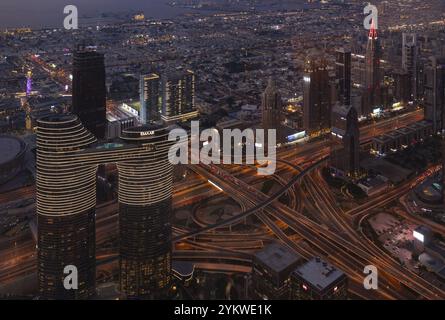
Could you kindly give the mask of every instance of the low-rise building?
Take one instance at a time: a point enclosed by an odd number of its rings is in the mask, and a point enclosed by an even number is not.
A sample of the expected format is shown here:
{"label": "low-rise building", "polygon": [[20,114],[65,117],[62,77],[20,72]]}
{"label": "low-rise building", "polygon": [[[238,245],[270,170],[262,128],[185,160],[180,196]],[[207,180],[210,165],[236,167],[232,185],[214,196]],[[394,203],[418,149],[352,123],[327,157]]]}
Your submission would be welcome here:
{"label": "low-rise building", "polygon": [[368,196],[371,196],[385,191],[388,189],[389,185],[388,179],[385,178],[379,175],[375,177],[362,180],[357,184]]}
{"label": "low-rise building", "polygon": [[290,299],[290,274],[298,265],[301,261],[301,258],[283,245],[278,243],[272,243],[254,255],[253,262],[252,276],[253,290],[253,294],[258,298],[267,300],[278,299]]}
{"label": "low-rise building", "polygon": [[299,300],[338,300],[347,299],[348,285],[348,279],[345,273],[328,263],[317,257],[300,266],[292,273],[291,277],[292,287],[291,291],[292,299]]}
{"label": "low-rise building", "polygon": [[406,127],[400,128],[383,135],[378,136],[373,138],[372,143],[372,153],[379,155],[385,155],[391,152],[396,152],[404,147],[414,144],[432,135],[432,124],[426,121],[421,121],[412,124]]}

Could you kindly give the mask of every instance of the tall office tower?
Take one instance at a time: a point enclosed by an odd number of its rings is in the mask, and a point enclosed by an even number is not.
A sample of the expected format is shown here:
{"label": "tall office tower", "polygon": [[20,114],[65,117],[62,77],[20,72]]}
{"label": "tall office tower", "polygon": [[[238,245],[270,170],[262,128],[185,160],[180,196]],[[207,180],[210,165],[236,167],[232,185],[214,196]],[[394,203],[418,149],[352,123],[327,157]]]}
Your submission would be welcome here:
{"label": "tall office tower", "polygon": [[172,173],[172,166],[168,158],[168,151],[171,144],[168,140],[169,130],[165,127],[152,124],[140,127],[124,130],[122,136],[123,141],[140,148],[148,148],[145,156],[139,158],[118,163],[119,177],[120,233],[120,279],[121,291],[129,298],[161,298],[168,288],[171,278],[171,237]]}
{"label": "tall office tower", "polygon": [[[97,165],[85,165],[80,161],[76,161],[74,156],[77,152],[81,152],[96,141],[95,137],[83,127],[77,116],[71,115],[48,116],[38,120],[37,137],[37,193],[38,255],[38,281],[40,294],[43,299],[85,299],[95,294],[95,221],[96,189],[96,175]],[[64,285],[64,268],[70,265],[77,267],[78,273],[78,290],[65,290]]]}
{"label": "tall office tower", "polygon": [[[272,129],[276,129],[276,134],[277,142],[283,142],[283,137],[281,123],[281,115],[282,103],[281,96],[275,85],[274,81],[271,79],[269,79],[268,84],[266,88],[261,97],[262,101],[262,125],[264,130]],[[265,140],[268,141],[268,139]]]}
{"label": "tall office tower", "polygon": [[332,117],[332,132],[334,143],[331,150],[331,167],[337,171],[337,175],[353,177],[359,173],[360,167],[359,153],[360,147],[360,133],[358,119],[358,113],[354,107],[337,105],[333,108]]}
{"label": "tall office tower", "polygon": [[366,53],[365,58],[365,85],[363,97],[364,97],[363,114],[366,116],[372,113],[373,109],[380,105],[381,73],[380,68],[381,50],[377,31],[373,24],[369,33]]}
{"label": "tall office tower", "polygon": [[272,243],[256,253],[253,258],[252,278],[253,288],[253,293],[255,297],[264,300],[270,300],[277,299],[286,300],[290,299],[290,275],[300,263],[302,259],[284,245],[277,243]]}
{"label": "tall office tower", "polygon": [[338,83],[338,92],[340,104],[349,106],[351,103],[351,51],[343,48],[336,51],[336,76]]}
{"label": "tall office tower", "polygon": [[396,70],[393,74],[395,87],[394,96],[397,101],[402,103],[402,105],[407,105],[411,98],[411,90],[410,77],[408,72],[404,70]]}
{"label": "tall office tower", "polygon": [[323,261],[319,258],[315,258],[297,268],[291,275],[292,297],[293,300],[346,300],[348,295],[348,277],[341,271],[328,263]]}
{"label": "tall office tower", "polygon": [[439,58],[435,57],[431,57],[428,64],[425,67],[425,74],[424,93],[425,97],[424,101],[425,107],[425,119],[431,122],[435,133],[443,132],[445,128],[444,123],[445,125],[445,57]]}
{"label": "tall office tower", "polygon": [[174,71],[170,71],[162,76],[162,113],[161,117],[164,122],[168,124],[174,123],[180,121],[186,121],[190,119],[195,118],[198,114],[195,103],[195,75],[193,71],[189,70],[182,70],[180,71],[176,70]]}
{"label": "tall office tower", "polygon": [[304,78],[304,101],[303,116],[304,128],[308,135],[319,135],[330,130],[331,107],[330,102],[330,92],[329,77],[326,60],[320,56],[311,56],[306,62]]}
{"label": "tall office tower", "polygon": [[104,55],[93,50],[83,46],[79,46],[73,55],[73,72],[72,95],[72,113],[76,114],[87,129],[99,139],[104,139],[106,128],[106,95],[105,74]]}
{"label": "tall office tower", "polygon": [[141,114],[141,123],[146,124],[150,121],[155,121],[160,119],[161,110],[160,89],[160,79],[159,75],[153,73],[151,74],[141,75],[140,80],[140,92]]}
{"label": "tall office tower", "polygon": [[418,70],[417,69],[418,58],[417,35],[415,34],[411,34],[403,33],[402,37],[402,69],[408,73],[410,81],[410,96],[413,100],[417,98],[417,74]]}

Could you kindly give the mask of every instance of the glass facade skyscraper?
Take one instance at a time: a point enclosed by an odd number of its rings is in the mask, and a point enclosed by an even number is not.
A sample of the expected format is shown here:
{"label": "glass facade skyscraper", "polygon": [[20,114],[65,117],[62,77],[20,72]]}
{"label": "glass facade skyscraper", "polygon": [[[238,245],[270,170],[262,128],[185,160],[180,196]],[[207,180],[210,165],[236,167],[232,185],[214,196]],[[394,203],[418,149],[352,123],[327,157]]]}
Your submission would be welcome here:
{"label": "glass facade skyscraper", "polygon": [[160,119],[161,111],[161,104],[160,79],[159,75],[153,73],[151,74],[147,74],[141,75],[140,80],[140,95],[141,111],[140,115],[141,121],[144,125],[145,124],[150,121],[155,121]]}
{"label": "glass facade skyscraper", "polygon": [[104,55],[85,47],[79,46],[73,55],[73,72],[72,95],[72,112],[78,116],[86,128],[99,139],[103,139],[105,135],[106,123],[106,93],[105,74]]}
{"label": "glass facade skyscraper", "polygon": [[[37,132],[37,196],[39,285],[41,297],[49,299],[85,299],[95,294],[95,233],[96,173],[98,165],[116,162],[119,170],[120,243],[121,289],[124,296],[137,298],[154,297],[168,287],[170,280],[171,258],[171,227],[170,223],[172,184],[172,166],[168,160],[168,151],[171,144],[168,140],[168,129],[162,126],[146,126],[123,130],[121,139],[113,143],[98,144],[95,137],[85,129],[76,115],[56,115],[39,120]],[[76,266],[79,275],[78,290],[66,290],[63,286],[64,268],[69,265]]]}
{"label": "glass facade skyscraper", "polygon": [[351,106],[351,90],[352,86],[351,79],[351,51],[343,48],[336,51],[336,75],[338,83],[338,87],[339,101],[343,105]]}
{"label": "glass facade skyscraper", "polygon": [[303,78],[304,82],[304,91],[303,120],[304,128],[308,135],[319,135],[330,130],[331,114],[329,76],[326,59],[319,55],[315,55],[308,58],[305,68],[305,73]]}
{"label": "glass facade skyscraper", "polygon": [[195,75],[193,71],[189,70],[182,70],[180,71],[176,70],[174,71],[170,71],[163,75],[162,80],[162,120],[167,123],[174,123],[180,121],[185,121],[194,118],[198,115],[198,111],[196,110],[195,93]]}

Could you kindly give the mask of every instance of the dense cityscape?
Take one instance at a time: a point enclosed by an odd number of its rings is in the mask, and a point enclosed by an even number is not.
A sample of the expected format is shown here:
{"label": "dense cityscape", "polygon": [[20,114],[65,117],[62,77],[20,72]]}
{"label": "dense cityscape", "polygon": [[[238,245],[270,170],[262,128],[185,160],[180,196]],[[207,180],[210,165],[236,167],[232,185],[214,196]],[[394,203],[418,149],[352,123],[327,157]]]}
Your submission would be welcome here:
{"label": "dense cityscape", "polygon": [[61,11],[59,27],[7,26],[0,28],[0,300],[444,300],[445,296],[445,5],[444,1],[403,0],[366,2],[353,0],[293,1],[251,0],[165,0],[165,8],[185,11],[171,18],[154,18],[140,9],[83,16],[79,5],[79,28],[66,29]]}

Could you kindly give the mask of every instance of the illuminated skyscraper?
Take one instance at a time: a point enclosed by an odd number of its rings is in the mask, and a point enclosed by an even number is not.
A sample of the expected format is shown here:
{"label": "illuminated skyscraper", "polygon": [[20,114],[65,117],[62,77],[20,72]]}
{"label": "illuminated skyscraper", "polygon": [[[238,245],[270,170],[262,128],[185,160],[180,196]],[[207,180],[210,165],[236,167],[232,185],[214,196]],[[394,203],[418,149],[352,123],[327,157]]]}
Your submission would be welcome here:
{"label": "illuminated skyscraper", "polygon": [[147,148],[147,154],[143,157],[118,163],[119,177],[120,233],[120,277],[121,291],[131,298],[160,298],[168,288],[171,278],[171,222],[172,188],[172,166],[168,159],[168,150],[171,144],[168,140],[169,131],[163,126],[150,125],[126,130],[123,131],[123,141],[138,148]]}
{"label": "illuminated skyscraper", "polygon": [[381,89],[381,72],[380,68],[381,50],[377,30],[373,24],[371,27],[369,34],[365,59],[365,91],[363,97],[364,97],[363,114],[368,115],[372,113],[374,108],[378,107],[381,103],[380,99]]}
{"label": "illuminated skyscraper", "polygon": [[277,134],[276,136],[278,142],[282,142],[283,137],[281,127],[281,117],[282,103],[281,96],[275,85],[274,81],[270,78],[268,84],[264,92],[261,97],[262,99],[262,127],[266,130],[271,129],[275,129]]}
{"label": "illuminated skyscraper", "polygon": [[164,122],[169,123],[174,123],[180,121],[186,121],[190,119],[195,118],[198,114],[195,103],[195,75],[193,71],[189,70],[183,70],[179,71],[175,70],[176,71],[170,71],[162,76],[162,113],[161,117]]}
{"label": "illuminated skyscraper", "polygon": [[[96,173],[98,165],[116,162],[119,170],[120,240],[121,289],[127,297],[157,297],[168,287],[170,280],[171,256],[171,228],[170,224],[172,185],[172,166],[168,160],[168,152],[170,145],[167,128],[159,126],[147,126],[124,130],[120,141],[113,143],[97,144],[95,137],[85,129],[76,115],[58,115],[44,118],[38,121],[37,138],[37,203],[38,225],[38,266],[40,295],[44,298],[53,299],[85,299],[95,294],[95,217],[96,195]],[[64,269],[68,264],[77,267],[79,278],[79,290],[66,290],[63,285]]]}
{"label": "illuminated skyscraper", "polygon": [[338,83],[338,88],[339,100],[341,105],[347,105],[347,106],[351,105],[351,51],[343,48],[336,51],[336,76]]}
{"label": "illuminated skyscraper", "polygon": [[[95,221],[96,189],[96,165],[85,165],[79,158],[76,162],[74,157],[95,142],[96,138],[84,128],[77,116],[52,116],[38,120],[37,137],[37,179],[36,183],[38,235],[38,281],[41,296],[46,299],[85,299],[95,294]],[[63,285],[64,268],[69,265],[77,266],[78,272],[78,290],[66,290]]]}
{"label": "illuminated skyscraper", "polygon": [[304,128],[309,135],[317,135],[330,130],[331,116],[330,93],[329,77],[326,60],[320,56],[311,56],[306,62],[304,78],[304,107],[303,112]]}
{"label": "illuminated skyscraper", "polygon": [[31,94],[32,90],[32,71],[28,71],[26,79],[27,77],[26,90],[26,95],[29,96]]}
{"label": "illuminated skyscraper", "polygon": [[161,112],[160,85],[160,79],[159,75],[153,73],[151,74],[141,75],[140,80],[140,92],[141,114],[141,121],[144,125],[149,121],[155,121],[160,119]]}
{"label": "illuminated skyscraper", "polygon": [[106,95],[105,74],[104,55],[83,46],[79,46],[73,55],[73,70],[72,99],[73,103],[72,112],[78,116],[87,129],[99,139],[103,139],[105,135],[106,119]]}

